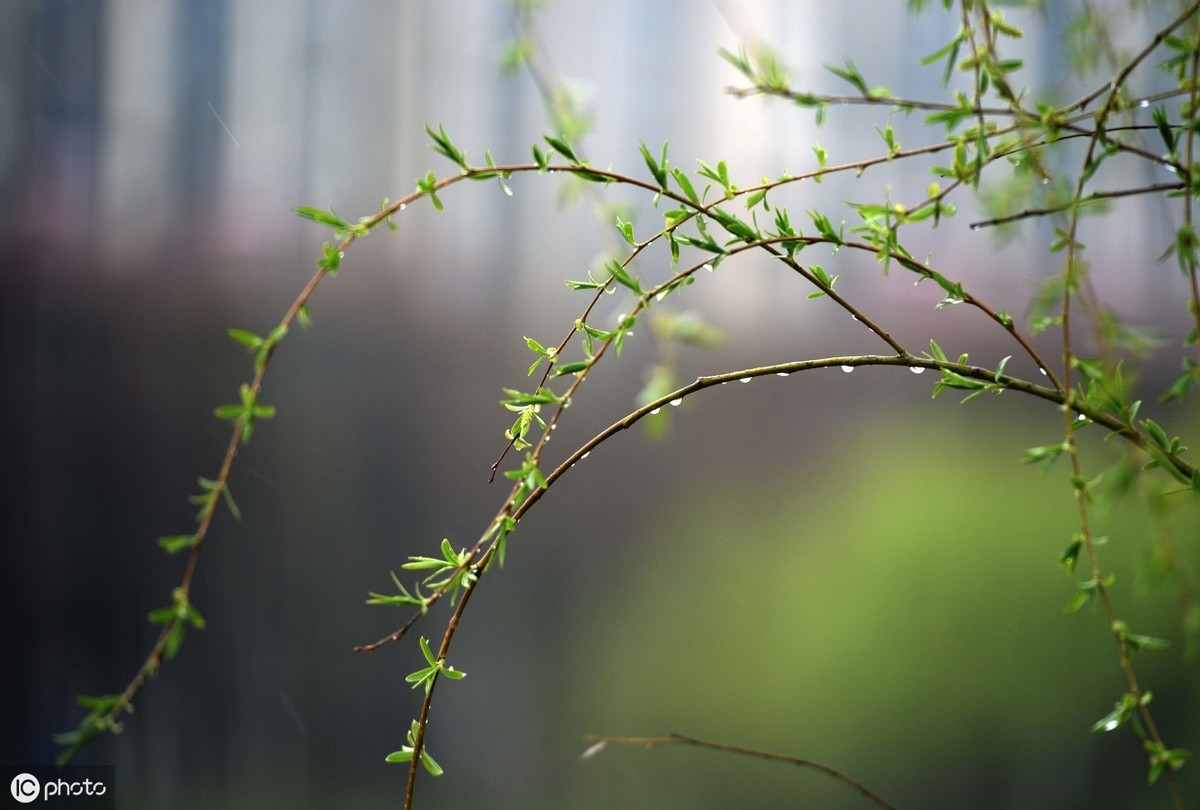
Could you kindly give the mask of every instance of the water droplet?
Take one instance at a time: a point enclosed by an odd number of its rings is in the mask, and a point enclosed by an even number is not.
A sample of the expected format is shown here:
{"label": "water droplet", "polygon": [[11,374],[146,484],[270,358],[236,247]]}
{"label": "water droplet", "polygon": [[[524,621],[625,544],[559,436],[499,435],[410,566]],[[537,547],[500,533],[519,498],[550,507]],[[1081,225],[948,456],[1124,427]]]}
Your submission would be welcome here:
{"label": "water droplet", "polygon": [[402,211],[406,209],[407,205],[406,203],[402,203],[398,208],[399,211]]}
{"label": "water droplet", "polygon": [[1144,99],[1139,102],[1138,106],[1141,108],[1147,108],[1151,105],[1148,99]]}
{"label": "water droplet", "polygon": [[856,315],[852,314],[851,315],[852,320],[853,320],[857,322],[859,320]]}
{"label": "water droplet", "polygon": [[1048,376],[1048,373],[1045,368],[1039,368],[1040,373],[1044,376]]}
{"label": "water droplet", "polygon": [[682,403],[683,399],[681,398],[676,398],[669,402],[672,407],[678,407]]}
{"label": "water droplet", "polygon": [[345,251],[339,251],[338,254],[339,259],[343,259],[345,255]]}
{"label": "water droplet", "polygon": [[1103,728],[1104,731],[1111,731],[1116,729],[1119,725],[1118,720],[1112,719],[1105,724]]}
{"label": "water droplet", "polygon": [[589,456],[591,451],[590,450],[586,452],[580,457],[580,461],[585,459]]}
{"label": "water droplet", "polygon": [[1044,185],[1049,184],[1051,178],[1047,177],[1043,177],[1040,182]]}
{"label": "water droplet", "polygon": [[661,406],[660,408],[656,408],[650,411],[650,415],[657,415],[661,410]]}
{"label": "water droplet", "polygon": [[550,430],[554,431],[557,427],[557,423],[552,423],[550,426]]}
{"label": "water droplet", "polygon": [[750,377],[744,377],[739,380],[739,382],[744,383],[750,383],[752,378]]}
{"label": "water droplet", "polygon": [[909,369],[913,374],[920,374],[925,371],[925,367],[918,366],[914,366]]}
{"label": "water droplet", "polygon": [[854,369],[854,367],[850,365],[842,365],[841,368],[846,373],[851,373]]}
{"label": "water droplet", "polygon": [[709,272],[713,272],[714,268],[712,264],[711,263],[707,263],[703,265],[703,269],[704,269]]}
{"label": "water droplet", "polygon": [[776,376],[781,377],[788,377],[790,374],[790,372],[778,372],[777,371]]}
{"label": "water droplet", "polygon": [[984,224],[980,223],[972,223],[969,230],[976,231],[982,230]]}

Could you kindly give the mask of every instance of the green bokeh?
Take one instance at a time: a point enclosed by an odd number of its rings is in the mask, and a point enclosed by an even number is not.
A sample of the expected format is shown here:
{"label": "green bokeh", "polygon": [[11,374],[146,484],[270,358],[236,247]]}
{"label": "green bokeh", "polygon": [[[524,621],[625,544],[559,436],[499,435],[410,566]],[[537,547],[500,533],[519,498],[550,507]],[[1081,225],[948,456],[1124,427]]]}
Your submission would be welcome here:
{"label": "green bokeh", "polygon": [[[970,427],[968,412],[941,423],[867,426],[832,459],[807,459],[790,474],[759,482],[752,473],[725,470],[693,498],[658,517],[607,603],[585,624],[572,671],[578,695],[590,695],[575,719],[594,732],[624,735],[680,733],[806,757],[843,770],[903,807],[1168,807],[1165,790],[1145,788],[1145,759],[1130,729],[1097,735],[1087,731],[1125,689],[1115,647],[1098,606],[1063,614],[1075,585],[1055,561],[1078,527],[1065,464],[1045,474],[1021,464],[1020,429],[983,433]],[[580,770],[575,795],[595,796],[592,806],[671,807],[808,807],[869,807],[862,797],[814,772],[689,749],[608,749]],[[1139,654],[1136,664],[1169,745],[1200,749],[1195,660],[1185,661],[1179,615],[1169,584],[1153,590],[1139,583],[1139,562],[1152,546],[1157,527],[1136,495],[1117,509],[1094,506],[1095,533],[1110,538],[1101,549],[1103,570],[1117,573],[1114,601],[1133,631],[1171,639],[1171,650]],[[1196,570],[1197,508],[1179,498],[1184,508],[1168,510],[1167,523]],[[1086,445],[1095,470],[1116,456],[1118,448]],[[1183,776],[1196,794],[1195,764]]]}

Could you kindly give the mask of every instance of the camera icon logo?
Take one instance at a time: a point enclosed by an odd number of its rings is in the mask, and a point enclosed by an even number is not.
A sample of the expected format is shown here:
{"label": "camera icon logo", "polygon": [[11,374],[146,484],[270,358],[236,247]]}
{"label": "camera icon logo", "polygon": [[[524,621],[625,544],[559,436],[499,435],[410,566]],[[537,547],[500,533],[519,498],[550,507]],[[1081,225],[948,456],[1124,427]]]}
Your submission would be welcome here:
{"label": "camera icon logo", "polygon": [[11,794],[18,803],[29,803],[34,801],[39,797],[41,790],[40,781],[34,776],[27,773],[22,773],[14,777],[10,785]]}

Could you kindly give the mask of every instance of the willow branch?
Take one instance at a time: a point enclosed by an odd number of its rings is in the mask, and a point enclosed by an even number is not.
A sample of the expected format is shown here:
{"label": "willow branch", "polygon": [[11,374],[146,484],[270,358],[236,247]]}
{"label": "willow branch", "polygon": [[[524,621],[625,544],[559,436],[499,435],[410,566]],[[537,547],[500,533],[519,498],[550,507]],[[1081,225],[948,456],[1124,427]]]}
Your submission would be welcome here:
{"label": "willow branch", "polygon": [[656,747],[670,745],[678,745],[696,747],[724,753],[731,753],[768,761],[789,764],[818,771],[855,790],[884,810],[897,810],[897,807],[857,780],[836,769],[809,759],[770,752],[677,734],[671,734],[665,737],[641,737],[589,735],[584,739],[595,744],[584,754],[589,758],[609,745]]}

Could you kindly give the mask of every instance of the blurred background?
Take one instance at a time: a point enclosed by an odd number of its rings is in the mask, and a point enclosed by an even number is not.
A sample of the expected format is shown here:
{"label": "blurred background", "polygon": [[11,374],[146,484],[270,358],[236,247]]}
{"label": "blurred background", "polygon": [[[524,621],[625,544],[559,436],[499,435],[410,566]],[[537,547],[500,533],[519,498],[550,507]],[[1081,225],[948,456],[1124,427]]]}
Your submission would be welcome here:
{"label": "blurred background", "polygon": [[[1060,413],[1011,394],[958,406],[955,396],[930,400],[931,376],[868,368],[761,379],[692,397],[653,432],[631,431],[602,446],[549,493],[511,538],[506,569],[482,583],[450,658],[469,677],[440,688],[427,744],[448,775],[419,782],[418,807],[869,807],[862,797],[813,773],[689,749],[612,749],[583,761],[584,734],[686,734],[811,758],[851,774],[901,807],[1056,808],[1167,806],[1163,790],[1146,788],[1141,744],[1132,733],[1088,734],[1125,688],[1101,613],[1062,614],[1075,586],[1054,563],[1076,528],[1066,472],[1020,465],[1023,449],[1060,440]],[[156,537],[191,532],[196,476],[215,477],[229,429],[211,415],[253,371],[227,328],[269,332],[310,274],[327,231],[292,214],[296,205],[331,206],[350,221],[414,189],[414,177],[455,170],[427,148],[424,124],[443,124],[472,161],[522,162],[551,124],[529,75],[501,69],[517,32],[509,4],[477,0],[242,3],[0,0],[0,360],[3,368],[2,617],[6,640],[0,761],[21,767],[53,761],[52,736],[81,720],[74,696],[123,690],[156,637],[145,614],[168,603],[185,562],[156,548]],[[502,388],[527,385],[525,334],[555,345],[586,303],[561,280],[586,277],[615,245],[609,216],[560,177],[516,176],[511,199],[491,182],[446,190],[444,214],[421,201],[354,248],[312,301],[313,328],[291,331],[272,364],[262,398],[280,409],[240,454],[231,485],[244,519],[219,514],[201,560],[192,600],[209,623],[138,697],[123,735],[98,739],[79,759],[116,766],[121,807],[381,807],[401,804],[406,767],[389,764],[420,704],[403,677],[423,664],[414,639],[363,656],[350,649],[398,628],[407,614],[362,604],[411,555],[473,543],[508,490],[486,482],[511,416],[497,404]],[[742,79],[715,51],[765,43],[782,55],[798,87],[837,94],[848,88],[820,67],[851,56],[869,82],[909,97],[938,97],[941,69],[916,64],[957,32],[958,16],[871,2],[555,0],[536,16],[541,53],[594,123],[579,149],[596,165],[644,176],[638,139],[686,169],[725,158],[737,183],[814,169],[813,142],[838,163],[879,155],[887,109],[833,109],[819,129],[810,111],[724,92]],[[550,465],[634,406],[654,367],[669,364],[680,380],[774,362],[884,350],[865,329],[764,259],[729,260],[664,311],[696,314],[725,336],[717,349],[664,346],[643,323],[622,358],[597,372],[553,438]],[[1138,497],[1095,515],[1120,612],[1133,628],[1174,642],[1136,662],[1168,742],[1200,750],[1196,656],[1186,654],[1175,590],[1148,582],[1143,562],[1165,535],[1195,572],[1197,508]],[[1170,336],[1146,364],[1146,411],[1179,433],[1198,427],[1194,408],[1151,405],[1178,370],[1186,288],[1172,265],[1153,264],[1174,233],[1168,202],[1120,201],[1115,216],[1083,230],[1098,292],[1130,322]],[[995,308],[1023,314],[1040,281],[1058,271],[1049,223],[1030,222],[1005,234],[968,228],[981,212],[963,195],[958,216],[909,243]],[[932,334],[947,351],[991,366],[1016,348],[961,308],[934,309],[942,293],[862,256],[813,254],[850,298],[918,353]],[[791,189],[775,202],[838,216],[842,200],[923,200],[930,162],[912,161]],[[1031,82],[1063,101],[1104,80],[1075,78],[1064,64],[1062,37],[1075,3],[1008,12],[1030,35],[1012,46]],[[602,199],[627,206],[642,237],[662,223],[647,201],[615,186]],[[1143,163],[1112,163],[1104,188],[1164,181]],[[905,147],[933,141],[918,115],[889,117]],[[1121,14],[1116,29],[1136,46],[1162,21]],[[1092,475],[1121,455],[1098,436],[1084,448]],[[634,267],[646,279],[666,278],[666,257],[654,253]],[[630,302],[614,295],[596,315],[611,320]],[[1200,795],[1195,765],[1182,774],[1186,796]],[[419,632],[440,634],[441,610]],[[1018,357],[1009,372],[1037,374]]]}

